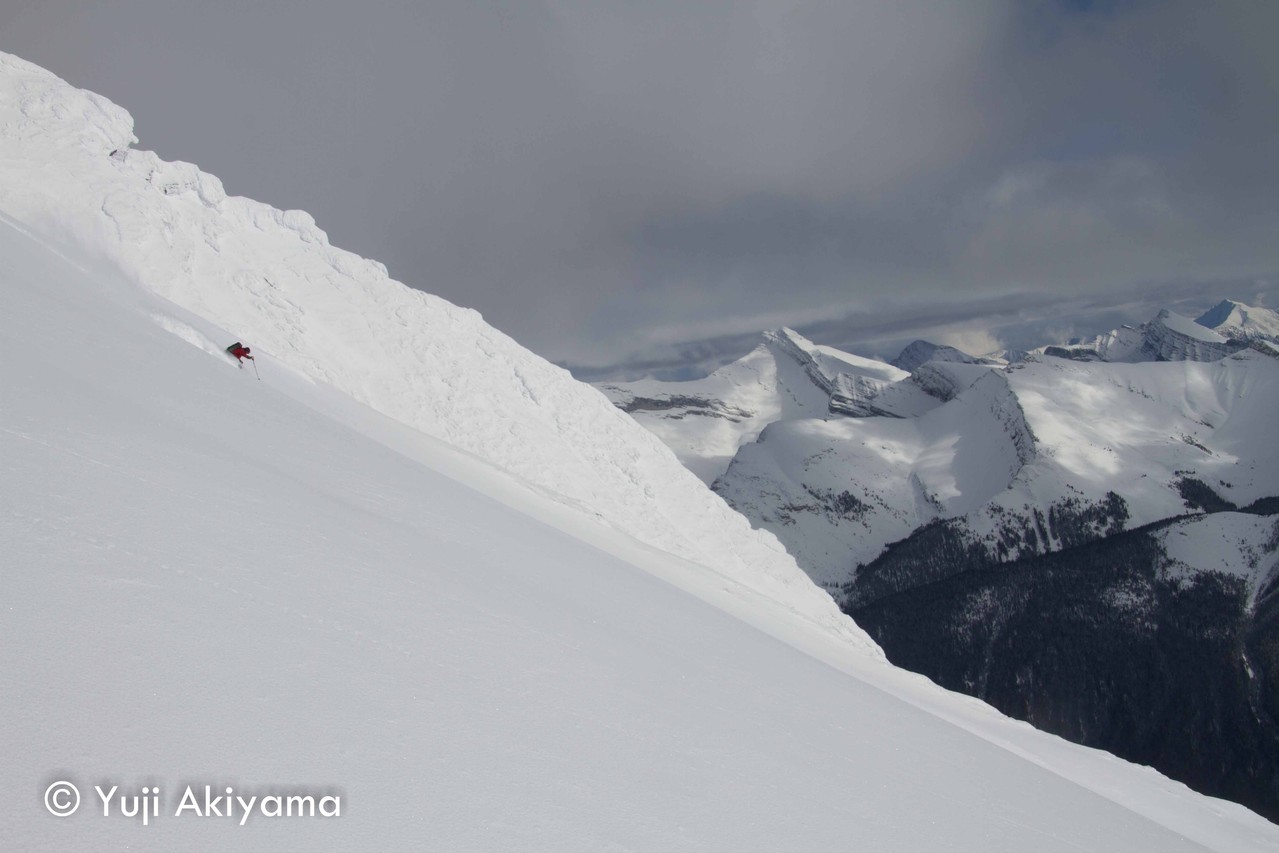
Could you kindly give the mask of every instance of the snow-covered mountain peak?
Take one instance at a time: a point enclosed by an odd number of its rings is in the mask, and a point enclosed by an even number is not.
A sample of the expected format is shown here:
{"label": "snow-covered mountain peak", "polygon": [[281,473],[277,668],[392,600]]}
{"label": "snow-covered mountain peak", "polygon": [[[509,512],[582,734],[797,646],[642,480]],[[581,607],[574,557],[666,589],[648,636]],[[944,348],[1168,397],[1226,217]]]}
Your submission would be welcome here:
{"label": "snow-covered mountain peak", "polygon": [[920,366],[930,361],[973,364],[998,364],[999,360],[986,356],[973,356],[952,346],[935,344],[918,338],[902,350],[897,357],[889,363],[911,374]]}
{"label": "snow-covered mountain peak", "polygon": [[1259,339],[1279,342],[1279,312],[1270,309],[1253,307],[1226,298],[1195,320],[1197,324],[1207,328],[1226,338],[1249,341]]}
{"label": "snow-covered mountain peak", "polygon": [[1158,312],[1153,322],[1159,324],[1176,333],[1198,341],[1216,344],[1224,344],[1227,339],[1223,336],[1182,315],[1165,308]]}
{"label": "snow-covered mountain peak", "polygon": [[599,387],[618,406],[664,440],[684,463],[708,485],[723,473],[741,445],[754,441],[770,423],[799,418],[821,418],[921,411],[934,404],[926,391],[907,382],[910,374],[888,364],[815,343],[789,328],[764,331],[759,344],[748,354],[701,379],[673,382],[648,379],[624,383],[601,383]]}
{"label": "snow-covered mountain peak", "polygon": [[759,344],[742,358],[721,367],[703,379],[675,382],[648,379],[625,383],[604,383],[599,386],[612,402],[668,443],[683,463],[708,485],[721,474],[741,444],[754,440],[767,425],[782,418],[823,416],[829,409],[828,380],[820,370],[816,345],[789,329],[779,329],[763,333]]}
{"label": "snow-covered mountain peak", "polygon": [[852,354],[833,347],[817,344],[792,329],[782,327],[763,333],[763,345],[776,348],[777,352],[795,360],[802,367],[817,372],[813,380],[820,385],[835,383],[840,375],[860,376],[879,381],[890,382],[905,379],[905,372],[879,361]]}
{"label": "snow-covered mountain peak", "polygon": [[1236,351],[1240,348],[1224,337],[1169,309],[1163,309],[1149,322],[1142,327],[1141,344],[1139,349],[1108,360],[1119,361],[1153,360],[1158,361],[1215,361]]}
{"label": "snow-covered mountain peak", "polygon": [[765,344],[775,343],[784,346],[793,346],[810,352],[815,344],[794,330],[787,327],[779,327],[775,329],[766,330],[762,334],[762,339]]}
{"label": "snow-covered mountain peak", "polygon": [[1196,318],[1195,322],[1207,328],[1215,330],[1220,326],[1233,319],[1241,319],[1249,311],[1249,307],[1230,299],[1224,299]]}
{"label": "snow-covered mountain peak", "polygon": [[1125,326],[1098,336],[1090,341],[1041,348],[1040,352],[1053,356],[1085,361],[1090,360],[1133,363],[1147,361],[1216,361],[1247,347],[1247,342],[1224,336],[1198,322],[1165,308],[1149,321],[1139,327]]}

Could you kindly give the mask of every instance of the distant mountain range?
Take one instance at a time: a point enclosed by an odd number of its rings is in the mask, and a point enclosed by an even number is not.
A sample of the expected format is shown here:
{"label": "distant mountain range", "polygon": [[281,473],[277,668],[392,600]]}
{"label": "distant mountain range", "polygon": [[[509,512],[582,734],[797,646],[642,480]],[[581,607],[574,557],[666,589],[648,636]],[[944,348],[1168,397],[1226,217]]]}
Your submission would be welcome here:
{"label": "distant mountain range", "polygon": [[1279,339],[1279,314],[1268,309],[1254,308],[1228,300],[1224,300],[1194,321],[1166,310],[1161,311],[1153,320],[1139,327],[1126,326],[1084,342],[1077,341],[1065,346],[1048,346],[1042,350],[1047,354],[1071,359],[1121,362],[1156,361],[1206,361],[1218,359],[1252,346],[1273,351],[1273,343]]}
{"label": "distant mountain range", "polygon": [[755,524],[776,534],[805,570],[880,642],[890,659],[1058,734],[1151,765],[1208,793],[1231,797],[1279,820],[1279,450],[1272,439],[1279,403],[1279,313],[1226,300],[1194,320],[1164,310],[1145,324],[1028,352],[977,356],[918,340],[887,364],[818,345],[787,329],[766,333],[755,351],[699,381],[602,384],[610,398],[665,441],[688,467]]}

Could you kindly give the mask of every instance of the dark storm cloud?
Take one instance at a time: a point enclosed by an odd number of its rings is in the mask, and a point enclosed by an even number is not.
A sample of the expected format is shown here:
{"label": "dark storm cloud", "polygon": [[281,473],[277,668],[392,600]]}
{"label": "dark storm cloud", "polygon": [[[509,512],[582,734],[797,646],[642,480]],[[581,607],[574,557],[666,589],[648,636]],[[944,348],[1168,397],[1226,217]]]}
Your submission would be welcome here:
{"label": "dark storm cloud", "polygon": [[141,143],[168,158],[194,161],[223,178],[230,191],[311,211],[337,244],[384,261],[398,279],[482,310],[489,320],[548,357],[590,364],[727,353],[765,326],[787,324],[831,335],[830,343],[887,339],[897,324],[936,329],[981,324],[974,307],[1043,313],[1091,301],[1146,302],[1209,282],[1279,270],[1276,157],[1279,3],[1079,2],[674,3],[272,2],[168,0],[40,1],[0,10],[0,46],[120,102],[136,116]]}

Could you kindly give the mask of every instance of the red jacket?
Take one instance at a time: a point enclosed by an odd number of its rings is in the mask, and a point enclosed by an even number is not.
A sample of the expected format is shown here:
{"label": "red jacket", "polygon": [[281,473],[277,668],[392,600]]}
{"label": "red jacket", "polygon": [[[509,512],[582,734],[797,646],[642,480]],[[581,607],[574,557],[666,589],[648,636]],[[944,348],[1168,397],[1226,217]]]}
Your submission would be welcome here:
{"label": "red jacket", "polygon": [[237,358],[238,360],[242,360],[245,358],[253,359],[253,355],[250,355],[250,349],[247,347],[241,346],[237,346],[230,349],[230,354]]}

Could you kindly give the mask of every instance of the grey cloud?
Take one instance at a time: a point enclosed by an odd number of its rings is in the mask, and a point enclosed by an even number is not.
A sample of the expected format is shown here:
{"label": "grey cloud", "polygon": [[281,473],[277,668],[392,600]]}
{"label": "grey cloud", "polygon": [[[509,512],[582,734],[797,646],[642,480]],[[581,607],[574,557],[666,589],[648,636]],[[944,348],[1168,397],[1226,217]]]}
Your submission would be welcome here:
{"label": "grey cloud", "polygon": [[142,145],[220,174],[229,190],[312,212],[336,244],[382,260],[405,282],[479,309],[494,323],[548,357],[577,363],[710,361],[753,339],[761,324],[790,323],[843,343],[877,334],[847,318],[912,325],[977,321],[973,308],[1102,300],[1145,303],[1151,288],[1211,287],[1225,279],[1267,275],[1279,268],[1279,166],[1272,152],[1279,129],[1279,60],[1270,41],[1279,28],[1279,5],[1241,2],[1024,2],[724,3],[414,2],[391,0],[366,3],[122,0],[104,3],[45,0],[0,11],[0,45],[119,102],[134,112]]}

